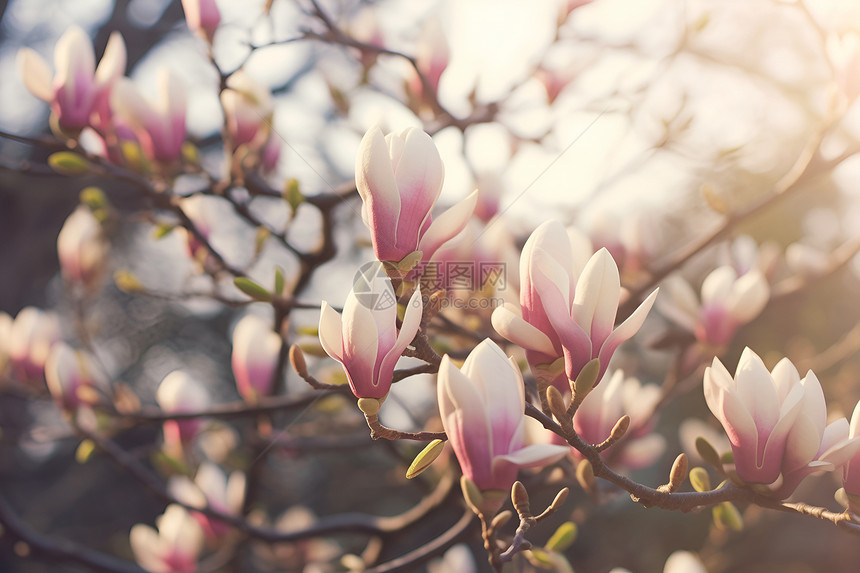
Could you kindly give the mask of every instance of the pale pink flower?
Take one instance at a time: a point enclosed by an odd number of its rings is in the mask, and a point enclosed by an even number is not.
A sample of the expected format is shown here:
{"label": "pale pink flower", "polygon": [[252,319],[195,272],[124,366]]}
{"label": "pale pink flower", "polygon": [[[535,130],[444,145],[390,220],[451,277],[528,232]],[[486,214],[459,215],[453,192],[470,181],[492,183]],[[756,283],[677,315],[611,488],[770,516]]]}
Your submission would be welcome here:
{"label": "pale pink flower", "polygon": [[215,0],[181,0],[182,5],[188,27],[193,32],[200,32],[211,43],[215,33],[220,23],[221,18],[219,9]]}
{"label": "pale pink flower", "polygon": [[765,308],[770,296],[770,289],[767,280],[759,270],[753,270],[739,277],[735,269],[730,266],[721,266],[710,273],[702,284],[701,303],[692,288],[684,279],[674,276],[664,281],[663,286],[667,293],[658,304],[661,313],[680,326],[694,333],[698,341],[719,346],[724,346],[730,343],[738,328],[754,319]]}
{"label": "pale pink flower", "polygon": [[584,366],[592,359],[599,358],[600,368],[597,380],[601,379],[616,348],[639,330],[657,295],[656,289],[617,329],[614,324],[621,293],[620,278],[617,266],[607,250],[603,248],[591,256],[579,273],[579,262],[574,260],[570,239],[559,222],[551,221],[538,227],[524,248],[520,264],[521,298],[521,315],[512,304],[497,308],[492,317],[493,326],[502,336],[526,349],[531,366],[549,363],[562,356],[565,360],[565,372],[569,380],[574,380]]}
{"label": "pale pink flower", "polygon": [[262,396],[271,395],[274,374],[282,344],[281,336],[272,330],[271,326],[259,316],[249,314],[242,318],[233,330],[232,368],[239,392],[246,401],[255,402]]}
{"label": "pale pink flower", "polygon": [[[206,389],[198,380],[181,370],[175,370],[167,375],[158,386],[156,394],[156,401],[163,411],[167,413],[175,413],[194,412],[204,409],[210,405],[210,396]],[[193,419],[169,420],[164,423],[165,441],[173,445],[189,441],[197,434],[201,421],[195,418]]]}
{"label": "pale pink flower", "polygon": [[221,100],[234,147],[244,144],[248,144],[253,148],[257,149],[261,148],[268,138],[274,106],[269,88],[254,80],[243,70],[239,70],[231,75],[226,82],[227,87],[221,93]]}
{"label": "pale pink flower", "polygon": [[[849,461],[845,464],[843,472],[843,486],[846,493],[850,496],[860,496],[860,453],[855,453]],[[855,439],[860,437],[860,403],[859,401],[853,412],[849,429],[849,439]]]}
{"label": "pale pink flower", "polygon": [[109,383],[108,378],[101,367],[92,355],[88,351],[74,349],[64,342],[57,342],[52,348],[45,365],[45,376],[49,390],[60,407],[69,410],[73,410],[84,404],[91,404],[94,397],[98,395],[92,392],[106,392]]}
{"label": "pale pink flower", "polygon": [[180,156],[182,146],[186,136],[186,90],[181,81],[174,73],[166,69],[162,69],[158,78],[159,98],[155,105],[142,96],[131,80],[122,77],[116,84],[111,95],[111,106],[118,117],[132,128],[142,147],[144,153],[149,159],[164,162],[176,161]]}
{"label": "pale pink flower", "polygon": [[[547,316],[549,311],[564,312],[567,306],[563,304],[546,308],[545,304],[555,304],[558,300],[544,301],[537,289],[534,275],[537,271],[536,258],[546,259],[544,266],[551,268],[553,273],[563,275],[568,291],[565,298],[569,300],[573,298],[577,280],[593,252],[589,239],[574,229],[566,229],[557,221],[548,221],[539,226],[531,235],[523,248],[519,264],[520,286],[520,307],[510,303],[496,309],[492,317],[492,323],[495,329],[509,340],[523,347],[532,368],[553,362],[564,355],[561,341]],[[568,386],[566,376],[561,372],[559,382],[560,391]]]}
{"label": "pale pink flower", "polygon": [[261,167],[264,174],[269,174],[275,170],[279,161],[282,148],[281,138],[276,134],[272,134],[268,139],[261,153]]}
{"label": "pale pink flower", "polygon": [[416,289],[408,303],[399,333],[396,328],[397,308],[394,290],[379,263],[368,266],[357,281],[347,298],[342,316],[324,301],[321,307],[319,334],[321,345],[327,354],[342,363],[354,395],[359,398],[384,398],[389,391],[396,363],[419,329],[423,309],[420,289]]}
{"label": "pale pink flower", "polygon": [[89,125],[102,129],[107,126],[110,119],[109,99],[112,85],[124,73],[126,62],[126,47],[118,31],[111,34],[102,59],[96,69],[92,43],[84,31],[78,26],[72,26],[65,32],[56,45],[54,54],[55,70],[53,77],[47,63],[33,49],[23,48],[18,53],[18,66],[26,87],[35,96],[49,103],[60,124],[64,129],[79,130]]}
{"label": "pale pink flower", "polygon": [[524,412],[525,402],[523,378],[514,360],[509,359],[499,347],[488,338],[473,349],[459,370],[447,355],[443,357],[438,374],[438,402],[444,428],[465,476],[482,491],[493,490],[509,491],[514,482],[519,468],[545,465],[556,461],[568,453],[570,447],[548,444],[524,445],[525,420]]}
{"label": "pale pink flower", "polygon": [[[661,435],[650,433],[656,421],[649,419],[660,399],[661,393],[659,387],[653,384],[643,385],[635,378],[625,378],[621,369],[614,372],[607,371],[604,378],[608,379],[596,386],[586,397],[576,412],[573,421],[575,430],[588,443],[599,444],[608,438],[616,422],[625,414],[630,417],[630,429],[624,442],[615,448],[621,448],[621,452],[612,451],[612,455],[618,455],[621,464],[631,469],[637,469],[649,465],[665,451],[666,441]],[[572,450],[576,457],[581,457],[576,450]]]}
{"label": "pale pink flower", "polygon": [[[804,393],[800,410],[786,440],[786,452],[782,465],[782,480],[772,487],[777,497],[784,498],[792,494],[801,481],[809,475],[827,471],[832,471],[845,465],[860,448],[860,437],[850,438],[849,422],[843,417],[827,424],[827,412],[825,398],[820,384],[813,372],[809,371],[801,382]],[[795,371],[792,376],[798,376]]]}
{"label": "pale pink flower", "polygon": [[184,507],[171,503],[162,515],[156,518],[156,529],[144,524],[137,524],[132,527],[129,537],[130,544],[136,560],[143,568],[153,573],[193,573],[197,571],[197,561],[203,547],[204,533],[201,527]]}
{"label": "pale pink flower", "polygon": [[473,192],[467,198],[453,206],[434,220],[431,213],[441,192],[444,170],[440,155],[431,137],[419,129],[409,127],[399,135],[391,134],[385,137],[377,126],[365,133],[359,147],[356,160],[356,185],[363,202],[362,216],[371,233],[375,256],[382,261],[400,261],[412,252],[421,251],[425,261],[429,260],[439,247],[459,233],[466,225],[476,205],[477,193]]}
{"label": "pale pink flower", "polygon": [[65,279],[71,283],[80,285],[86,288],[93,288],[98,282],[101,277],[104,268],[107,251],[107,244],[104,238],[101,225],[89,208],[80,205],[66,220],[58,236],[57,243],[57,249],[62,273]]}
{"label": "pale pink flower", "polygon": [[698,556],[692,552],[679,550],[672,553],[667,559],[664,566],[663,573],[707,573],[707,570]]}
{"label": "pale pink flower", "polygon": [[[245,495],[246,481],[245,474],[239,471],[232,472],[228,478],[223,470],[211,462],[201,462],[193,482],[185,475],[171,477],[168,483],[168,491],[178,500],[190,506],[198,508],[209,508],[228,515],[239,515],[242,509]],[[192,512],[192,515],[202,527],[207,539],[216,539],[228,533],[231,525],[197,512]]]}
{"label": "pale pink flower", "polygon": [[[418,69],[434,92],[438,91],[438,87],[441,76],[448,65],[450,57],[450,50],[442,24],[438,18],[432,17],[426,20],[421,32],[416,48],[415,59]],[[419,78],[416,74],[411,82],[411,91],[416,94],[423,94],[423,86]]]}
{"label": "pale pink flower", "polygon": [[740,235],[729,242],[725,243],[719,258],[721,265],[731,265],[736,271],[739,277],[758,269],[769,281],[776,272],[779,261],[781,257],[782,249],[775,241],[767,241],[760,244],[749,235]]}
{"label": "pale pink flower", "polygon": [[731,444],[737,473],[742,480],[752,483],[771,484],[779,478],[788,447],[788,436],[803,407],[806,384],[818,384],[814,376],[801,380],[796,370],[789,360],[784,357],[770,373],[756,353],[746,347],[740,358],[734,379],[717,357],[713,359],[712,366],[706,368],[704,375],[704,394],[710,410],[721,422]]}
{"label": "pale pink flower", "polygon": [[60,329],[59,320],[56,314],[50,311],[43,311],[34,307],[24,307],[17,315],[11,326],[7,351],[13,371],[19,378],[32,380],[42,378],[46,362],[51,348],[60,338]]}
{"label": "pale pink flower", "polygon": [[837,87],[846,107],[851,105],[860,94],[860,35],[854,30],[841,34],[835,32],[828,34],[826,41],[826,49],[827,55],[831,62]]}
{"label": "pale pink flower", "polygon": [[646,268],[659,252],[665,223],[653,213],[638,211],[620,216],[608,211],[599,211],[588,218],[588,234],[595,250],[605,246],[625,276],[632,275]]}

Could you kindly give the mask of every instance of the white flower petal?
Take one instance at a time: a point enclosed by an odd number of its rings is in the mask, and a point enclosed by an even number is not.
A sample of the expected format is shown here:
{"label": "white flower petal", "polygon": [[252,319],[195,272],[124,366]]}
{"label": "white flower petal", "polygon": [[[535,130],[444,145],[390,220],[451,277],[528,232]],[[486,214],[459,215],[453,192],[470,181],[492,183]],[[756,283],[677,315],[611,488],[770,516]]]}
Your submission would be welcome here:
{"label": "white flower petal", "polygon": [[524,320],[516,306],[510,303],[506,303],[501,307],[496,307],[490,319],[495,330],[506,339],[525,349],[532,350],[551,356],[555,354],[553,345],[549,338],[541,331]]}
{"label": "white flower petal", "polygon": [[52,74],[50,69],[45,61],[38,53],[31,49],[26,47],[20,49],[17,56],[17,66],[23,80],[25,87],[35,96],[47,102],[52,102],[54,95],[52,85]]}

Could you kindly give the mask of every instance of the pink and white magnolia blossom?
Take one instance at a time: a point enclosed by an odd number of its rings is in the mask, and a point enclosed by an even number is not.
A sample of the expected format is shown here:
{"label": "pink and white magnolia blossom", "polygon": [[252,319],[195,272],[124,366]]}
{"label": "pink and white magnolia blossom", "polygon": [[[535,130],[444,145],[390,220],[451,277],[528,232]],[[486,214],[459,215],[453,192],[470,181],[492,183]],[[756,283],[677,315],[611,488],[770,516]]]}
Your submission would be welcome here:
{"label": "pink and white magnolia blossom", "polygon": [[186,89],[179,78],[172,72],[163,68],[158,75],[158,101],[154,104],[143,97],[130,79],[122,78],[116,83],[111,95],[111,106],[115,114],[133,130],[138,139],[147,158],[163,162],[171,162],[179,159],[186,134]]}
{"label": "pink and white magnolia blossom", "polygon": [[104,269],[108,247],[103,235],[101,224],[88,207],[80,205],[66,220],[58,236],[57,243],[57,250],[63,277],[70,283],[80,285],[91,290],[98,282]]}
{"label": "pink and white magnolia blossom", "polygon": [[568,453],[570,447],[550,444],[525,445],[525,399],[523,378],[518,367],[492,340],[486,339],[472,350],[459,370],[446,354],[439,367],[437,388],[439,408],[444,428],[464,475],[482,491],[497,490],[508,492],[515,481],[519,467],[532,467],[553,463]]}
{"label": "pink and white magnolia blossom", "polygon": [[497,308],[492,317],[493,326],[504,337],[525,349],[532,367],[549,364],[564,356],[566,378],[573,380],[590,360],[599,358],[600,368],[597,380],[601,379],[616,348],[639,330],[657,295],[657,289],[616,329],[614,324],[621,293],[620,277],[617,266],[608,251],[604,248],[593,254],[581,268],[579,257],[575,260],[570,236],[556,220],[540,225],[525,244],[520,264],[520,288],[521,310],[510,304]]}
{"label": "pink and white magnolia blossom", "polygon": [[61,127],[65,129],[79,130],[89,125],[102,129],[107,126],[110,119],[109,99],[112,86],[124,73],[126,64],[126,49],[121,35],[117,31],[111,34],[103,56],[97,68],[91,40],[79,26],[71,26],[57,42],[54,53],[55,71],[53,77],[47,63],[32,49],[22,48],[17,55],[17,63],[25,85],[33,95],[49,103]]}
{"label": "pink and white magnolia blossom", "polygon": [[[851,510],[856,514],[860,515],[860,452],[855,452],[849,461],[844,465],[842,482],[845,491],[851,502]],[[849,428],[849,439],[855,439],[860,438],[860,403],[859,401],[853,412]]]}
{"label": "pink and white magnolia blossom", "polygon": [[245,71],[239,70],[231,75],[226,81],[226,88],[221,93],[221,102],[226,118],[228,129],[233,139],[232,143],[235,148],[245,143],[256,149],[262,148],[269,136],[269,127],[274,109],[271,93],[269,88],[252,79]]}
{"label": "pink and white magnolia blossom", "polygon": [[[535,259],[537,253],[546,253],[555,264],[555,269],[566,274],[566,284],[569,290],[568,298],[573,298],[576,282],[593,252],[589,238],[572,228],[567,230],[555,220],[542,223],[530,236],[523,248],[519,264],[520,286],[520,308],[510,302],[496,309],[492,317],[492,324],[499,333],[525,349],[527,358],[536,376],[541,376],[537,368],[549,365],[564,355],[562,344],[548,317],[548,310],[537,289],[533,275],[537,270]],[[566,375],[560,371],[553,381],[561,391],[570,390]]]}
{"label": "pink and white magnolia blossom", "polygon": [[790,452],[789,434],[804,406],[804,400],[809,399],[805,386],[819,384],[813,375],[800,380],[796,369],[787,358],[782,359],[770,373],[758,355],[747,347],[741,355],[734,379],[717,357],[704,373],[704,395],[711,412],[720,420],[731,444],[737,473],[742,480],[749,483],[772,484],[780,477],[785,459],[798,456],[798,452]]}
{"label": "pink and white magnolia blossom", "polygon": [[431,213],[441,192],[444,175],[444,167],[438,151],[431,137],[420,129],[410,128],[401,133],[384,136],[377,126],[367,132],[360,143],[356,160],[356,185],[363,202],[362,217],[370,231],[375,254],[380,261],[400,261],[412,252],[422,251],[424,261],[429,260],[439,247],[462,231],[474,210],[477,200],[477,192],[473,191],[469,196],[446,211],[434,220]]}
{"label": "pink and white magnolia blossom", "polygon": [[[438,91],[439,82],[442,74],[448,66],[450,58],[450,48],[442,24],[438,18],[432,17],[426,20],[421,32],[417,46],[415,59],[417,67],[433,92]],[[415,94],[423,94],[423,84],[416,73],[410,83],[410,90]]]}
{"label": "pink and white magnolia blossom", "polygon": [[164,513],[155,519],[157,530],[148,525],[139,523],[133,526],[129,535],[129,541],[136,560],[143,568],[152,573],[195,573],[198,569],[198,558],[203,547],[204,537],[203,529],[185,508],[175,503],[167,506]]}
{"label": "pink and white magnolia blossom", "polygon": [[[607,371],[604,378],[608,379],[598,385],[590,392],[577,410],[573,420],[574,428],[587,443],[598,444],[607,439],[617,421],[625,414],[630,417],[630,429],[624,442],[615,447],[621,449],[619,463],[627,468],[636,469],[649,465],[665,451],[666,442],[663,436],[651,432],[656,421],[649,419],[660,399],[661,393],[659,387],[652,384],[642,385],[637,378],[625,378],[623,371],[619,370],[613,372]],[[580,458],[578,450],[572,449],[574,456]]]}
{"label": "pink and white magnolia blossom", "polygon": [[719,255],[720,266],[727,265],[732,266],[740,277],[754,270],[760,271],[769,281],[775,274],[782,255],[782,247],[774,241],[767,241],[759,243],[752,237],[748,235],[741,235],[736,237],[731,241],[723,244],[723,248]]}
{"label": "pink and white magnolia blossom", "polygon": [[721,266],[710,273],[702,284],[701,303],[692,288],[683,278],[675,276],[669,278],[661,285],[667,293],[657,305],[662,314],[680,326],[693,332],[698,340],[704,343],[722,346],[728,345],[739,327],[749,322],[763,310],[770,297],[770,288],[764,275],[758,270],[752,270],[739,277],[735,269],[730,266]]}
{"label": "pink and white magnolia blossom", "polygon": [[[240,515],[245,497],[246,481],[245,474],[239,471],[232,472],[228,478],[224,471],[212,462],[201,462],[193,481],[184,475],[171,477],[168,483],[168,491],[179,501],[195,508],[210,508],[229,515]],[[231,525],[197,512],[192,512],[192,515],[202,527],[207,539],[215,540],[229,532]]]}
{"label": "pink and white magnolia blossom", "polygon": [[[209,406],[211,402],[210,396],[206,389],[198,380],[181,370],[175,370],[168,374],[160,383],[156,392],[156,401],[163,411],[167,413],[176,413],[191,412],[201,410]],[[164,423],[165,442],[172,446],[190,441],[197,433],[202,422],[198,419],[184,419],[182,420],[169,420]]]}
{"label": "pink and white magnolia blossom", "polygon": [[407,304],[400,331],[396,329],[397,308],[394,290],[381,265],[377,263],[367,267],[347,297],[342,316],[323,300],[318,333],[321,344],[327,354],[342,364],[354,395],[359,398],[384,398],[390,389],[394,368],[399,358],[419,330],[423,309],[420,289],[416,289]]}
{"label": "pink and white magnolia blossom", "polygon": [[221,17],[216,0],[181,0],[182,5],[188,27],[193,32],[199,32],[211,43],[214,37],[214,34],[220,23]]}
{"label": "pink and white magnolia blossom", "polygon": [[54,399],[61,408],[68,410],[73,410],[85,404],[92,404],[94,399],[97,399],[99,391],[105,391],[108,386],[108,379],[102,368],[91,354],[87,351],[74,349],[64,342],[59,342],[53,345],[45,365],[45,375],[48,388]]}
{"label": "pink and white magnolia blossom", "polygon": [[663,573],[708,573],[700,558],[694,553],[688,551],[678,550],[669,555],[664,565]]}
{"label": "pink and white magnolia blossom", "polygon": [[[800,383],[803,387],[804,393],[799,413],[787,437],[786,452],[782,465],[782,479],[772,486],[776,497],[785,498],[792,494],[801,481],[811,474],[835,470],[845,465],[860,448],[860,437],[850,438],[849,422],[843,417],[827,424],[827,410],[824,394],[819,381],[813,372],[809,371]],[[799,379],[799,376],[792,366],[791,379]]]}
{"label": "pink and white magnolia blossom", "polygon": [[281,336],[273,330],[265,320],[258,316],[249,314],[242,318],[235,327],[233,334],[232,369],[239,392],[246,401],[255,402],[262,396],[271,395],[273,378],[282,344]]}
{"label": "pink and white magnolia blossom", "polygon": [[10,328],[8,345],[6,349],[13,372],[20,378],[33,380],[42,378],[46,362],[51,348],[60,338],[60,327],[59,320],[56,314],[50,311],[46,311],[33,307],[25,307],[19,311]]}

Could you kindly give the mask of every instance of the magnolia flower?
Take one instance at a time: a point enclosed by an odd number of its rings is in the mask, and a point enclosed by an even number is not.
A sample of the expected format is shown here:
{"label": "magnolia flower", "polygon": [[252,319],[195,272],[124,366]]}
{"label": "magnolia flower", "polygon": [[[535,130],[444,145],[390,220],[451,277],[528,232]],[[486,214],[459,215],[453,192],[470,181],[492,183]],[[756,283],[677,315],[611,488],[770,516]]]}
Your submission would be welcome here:
{"label": "magnolia flower", "polygon": [[321,345],[327,354],[342,363],[354,395],[359,398],[384,398],[389,391],[396,362],[418,331],[423,310],[420,288],[416,289],[407,305],[399,334],[396,328],[397,310],[396,299],[390,282],[379,264],[369,266],[356,282],[345,303],[342,315],[338,314],[326,301],[322,302],[319,332]]}
{"label": "magnolia flower", "polygon": [[438,375],[438,401],[443,425],[464,475],[482,491],[495,490],[509,491],[516,479],[518,468],[538,466],[552,463],[567,454],[569,446],[542,444],[524,446],[525,418],[524,414],[525,402],[523,378],[514,360],[509,359],[499,347],[488,338],[473,348],[460,370],[455,367],[449,356],[443,356]]}
{"label": "magnolia flower", "polygon": [[707,573],[706,569],[697,555],[691,552],[678,550],[672,553],[667,559],[664,566],[663,573]]}
{"label": "magnolia flower", "polygon": [[[856,514],[860,514],[860,453],[855,453],[849,461],[844,465],[843,474],[843,487],[850,501],[854,495],[856,498],[851,505],[852,511]],[[860,435],[860,403],[859,401],[852,415],[849,430],[849,439],[857,439]]]}
{"label": "magnolia flower", "polygon": [[860,35],[854,31],[849,31],[842,34],[832,32],[827,36],[826,45],[827,54],[834,70],[834,78],[845,107],[850,106],[860,94],[860,82],[857,72],[860,67]]}
{"label": "magnolia flower", "polygon": [[188,27],[193,32],[200,32],[211,43],[221,18],[217,4],[215,0],[181,0],[182,5]]}
{"label": "magnolia flower", "polygon": [[[438,18],[428,18],[423,26],[416,50],[416,65],[429,86],[434,92],[438,91],[439,82],[442,74],[449,64],[450,50],[442,25]],[[411,87],[413,93],[419,94],[423,93],[423,86],[419,77],[415,75]]]}
{"label": "magnolia flower", "polygon": [[664,282],[663,286],[668,292],[668,296],[663,297],[658,305],[661,312],[672,321],[694,333],[700,342],[721,346],[729,344],[740,326],[751,321],[763,310],[770,296],[770,289],[766,279],[760,271],[753,270],[739,277],[731,266],[722,266],[711,272],[705,279],[702,285],[701,303],[688,283],[679,277],[671,277]]}
{"label": "magnolia flower", "polygon": [[[605,376],[608,380],[597,386],[588,394],[576,412],[573,421],[575,431],[588,443],[597,444],[607,439],[617,421],[625,414],[629,416],[631,432],[627,433],[619,462],[632,470],[647,466],[663,453],[666,443],[662,436],[650,433],[656,420],[648,420],[660,399],[660,389],[654,384],[642,385],[637,378],[625,378],[623,371],[618,370],[613,373],[607,371]],[[579,458],[579,452],[574,449],[573,454]]]}
{"label": "magnolia flower", "polygon": [[772,278],[777,269],[782,249],[775,241],[768,241],[760,244],[754,239],[748,235],[740,235],[730,242],[725,243],[719,257],[722,265],[730,265],[736,270],[738,276],[742,276],[754,270],[758,270],[768,279]]}
{"label": "magnolia flower", "polygon": [[[197,380],[182,370],[175,370],[167,375],[159,385],[156,394],[156,401],[163,411],[167,413],[177,413],[198,411],[209,406],[210,398],[206,388]],[[183,420],[169,420],[164,423],[165,441],[171,445],[181,444],[190,440],[196,435],[200,425],[200,419],[185,419]]]}
{"label": "magnolia flower", "polygon": [[72,26],[65,32],[56,45],[54,54],[55,68],[53,80],[47,63],[33,49],[23,48],[18,53],[18,66],[26,87],[35,96],[49,103],[60,124],[64,129],[79,130],[89,125],[101,128],[106,126],[110,118],[109,99],[112,85],[124,74],[126,62],[126,47],[118,31],[111,34],[103,56],[97,69],[91,40],[79,26]]}
{"label": "magnolia flower", "polygon": [[270,124],[274,108],[269,88],[255,81],[247,74],[242,69],[231,75],[226,82],[227,88],[221,92],[221,100],[234,147],[244,144],[249,144],[258,149],[262,147],[269,135],[268,123]]}
{"label": "magnolia flower", "polygon": [[[210,462],[201,462],[193,482],[186,476],[172,476],[168,483],[168,491],[178,500],[192,507],[201,508],[208,507],[219,512],[231,515],[240,515],[244,501],[246,481],[245,474],[235,470],[229,477],[216,465]],[[210,539],[221,537],[230,530],[230,525],[196,512],[192,512],[192,515],[202,527],[206,537]]]}
{"label": "magnolia flower", "polygon": [[[788,436],[802,408],[807,384],[818,385],[817,379],[812,374],[801,380],[795,368],[788,359],[783,358],[770,373],[760,358],[747,347],[741,355],[734,379],[716,357],[711,366],[706,369],[704,375],[704,391],[707,404],[711,411],[720,421],[730,440],[738,476],[746,482],[768,484],[775,482],[780,475],[789,444]],[[792,451],[788,457],[796,456]]]}
{"label": "magnolia flower", "polygon": [[74,350],[67,344],[63,342],[57,342],[52,348],[45,365],[45,375],[48,387],[56,402],[64,409],[73,410],[82,405],[94,403],[98,398],[98,391],[106,388],[108,384],[108,379],[105,373],[91,354],[82,350]]}
{"label": "magnolia flower", "polygon": [[17,315],[11,326],[7,352],[12,367],[17,376],[24,379],[37,379],[43,377],[45,364],[52,346],[56,342],[60,340],[60,329],[58,317],[55,313],[48,311],[43,311],[34,307],[25,307]]}
{"label": "magnolia flower", "polygon": [[594,213],[588,220],[588,234],[595,250],[605,246],[625,276],[632,275],[644,269],[660,250],[660,245],[663,239],[664,222],[652,213],[636,212],[620,216],[607,211]]}
{"label": "magnolia flower", "polygon": [[162,69],[158,77],[159,93],[158,102],[154,105],[141,96],[132,81],[126,78],[121,78],[113,89],[110,101],[113,111],[133,129],[147,157],[153,160],[167,162],[176,160],[180,157],[182,145],[186,135],[186,91],[180,79],[168,69]]}
{"label": "magnolia flower", "polygon": [[521,309],[520,313],[512,304],[497,308],[492,317],[493,326],[504,337],[526,349],[530,365],[548,364],[563,356],[567,378],[573,380],[590,360],[599,358],[600,368],[597,379],[601,379],[616,348],[639,330],[656,297],[657,289],[618,327],[614,328],[615,318],[621,294],[620,278],[617,266],[605,247],[594,254],[582,268],[574,257],[570,238],[558,221],[550,221],[538,227],[527,242],[520,261]]}
{"label": "magnolia flower", "polygon": [[270,136],[265,144],[261,153],[261,167],[264,174],[268,174],[274,171],[278,164],[280,157],[282,147],[280,138],[276,137]]}
{"label": "magnolia flower", "polygon": [[201,527],[184,507],[171,503],[166,509],[164,513],[156,519],[157,530],[145,524],[137,524],[132,527],[129,537],[130,544],[136,560],[143,568],[153,573],[194,573],[197,569],[197,560],[203,546],[204,534]]}
{"label": "magnolia flower", "polygon": [[107,251],[107,245],[103,236],[101,225],[89,208],[80,205],[67,219],[59,233],[57,241],[57,250],[63,276],[68,282],[90,288],[95,285],[101,276]]}
{"label": "magnolia flower", "polygon": [[377,126],[366,133],[360,144],[356,160],[356,184],[363,202],[362,216],[371,233],[375,256],[382,261],[400,261],[412,252],[421,251],[425,261],[430,259],[439,247],[459,233],[465,226],[475,207],[478,195],[474,192],[433,221],[431,213],[441,191],[445,171],[440,156],[431,137],[419,129],[409,127],[399,135],[391,134],[385,137]]}
{"label": "magnolia flower", "polygon": [[[787,437],[786,444],[786,452],[782,465],[782,481],[772,486],[777,497],[784,498],[792,494],[801,481],[810,474],[826,471],[832,471],[843,466],[860,448],[860,437],[851,439],[848,421],[843,417],[828,424],[825,398],[820,384],[813,372],[809,371],[801,383],[804,393],[798,415]],[[793,380],[799,379],[799,375],[792,368],[791,375]]]}
{"label": "magnolia flower", "polygon": [[242,318],[236,326],[233,332],[232,368],[239,392],[246,401],[255,402],[259,397],[271,394],[273,378],[282,344],[281,336],[272,330],[265,320],[258,316],[249,314]]}

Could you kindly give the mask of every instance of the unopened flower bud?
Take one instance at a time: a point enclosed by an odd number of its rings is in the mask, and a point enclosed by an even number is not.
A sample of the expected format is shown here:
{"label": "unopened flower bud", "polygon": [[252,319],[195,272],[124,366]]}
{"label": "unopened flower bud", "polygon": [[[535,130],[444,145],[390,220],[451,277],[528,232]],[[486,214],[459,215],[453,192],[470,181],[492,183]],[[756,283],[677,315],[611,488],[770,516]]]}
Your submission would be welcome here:
{"label": "unopened flower bud", "polygon": [[516,481],[513,485],[511,491],[511,498],[514,506],[521,519],[525,517],[530,517],[530,503],[529,496],[525,487],[520,481]]}
{"label": "unopened flower bud", "polygon": [[576,478],[581,487],[587,492],[589,493],[593,492],[595,484],[595,479],[593,467],[591,463],[587,459],[583,459],[577,466],[576,471]]}

